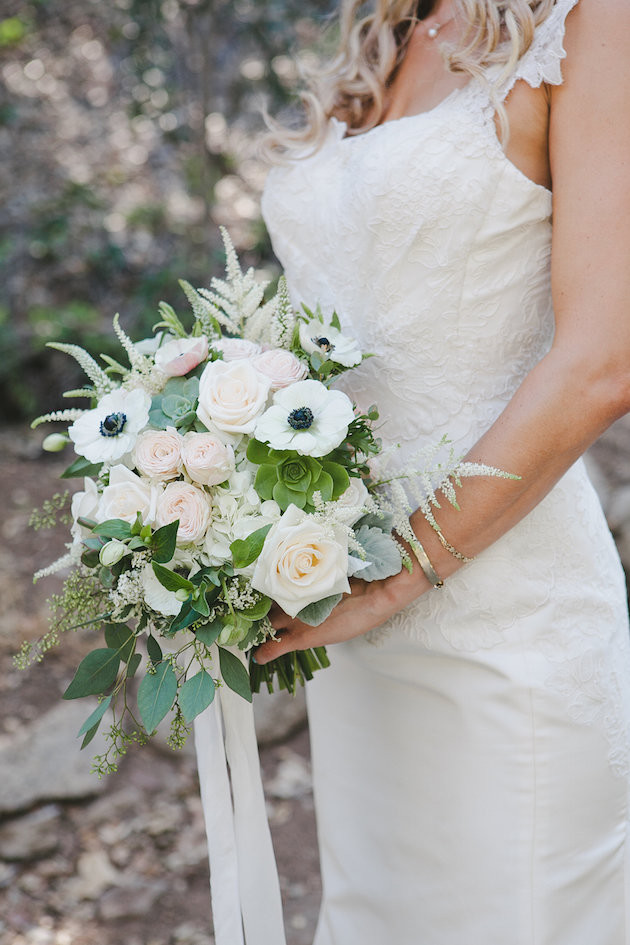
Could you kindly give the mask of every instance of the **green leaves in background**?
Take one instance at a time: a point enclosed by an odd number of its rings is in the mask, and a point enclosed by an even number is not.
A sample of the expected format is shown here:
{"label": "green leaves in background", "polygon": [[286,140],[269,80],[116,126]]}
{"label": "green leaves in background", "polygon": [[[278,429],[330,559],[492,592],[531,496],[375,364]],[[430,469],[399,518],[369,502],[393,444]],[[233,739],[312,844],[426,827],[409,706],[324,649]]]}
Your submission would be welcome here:
{"label": "green leaves in background", "polygon": [[238,539],[231,543],[230,550],[232,554],[234,567],[239,569],[247,567],[257,559],[263,547],[265,539],[269,531],[272,526],[269,524],[253,532],[245,539]]}

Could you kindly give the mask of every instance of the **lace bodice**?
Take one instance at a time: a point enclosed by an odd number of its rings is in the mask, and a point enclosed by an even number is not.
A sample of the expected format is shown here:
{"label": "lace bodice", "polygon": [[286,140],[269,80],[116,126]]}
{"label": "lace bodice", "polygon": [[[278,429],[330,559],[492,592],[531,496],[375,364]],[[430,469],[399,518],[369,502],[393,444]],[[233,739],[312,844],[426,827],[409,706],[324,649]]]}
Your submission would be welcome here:
{"label": "lace bodice", "polygon": [[[527,373],[548,349],[553,331],[549,276],[551,193],[527,178],[506,157],[497,138],[488,86],[474,80],[428,112],[388,122],[361,136],[345,137],[345,125],[333,119],[324,146],[314,155],[270,172],[262,206],[277,255],[284,266],[295,302],[320,303],[325,311],[336,309],[346,330],[359,339],[363,349],[377,354],[349,378],[350,392],[363,407],[375,400],[388,420],[387,437],[401,443],[436,437],[447,430],[460,446],[468,446],[490,425]],[[537,30],[534,42],[501,92],[505,96],[518,77],[532,84],[560,82],[565,15],[577,0],[560,0],[549,18]]]}

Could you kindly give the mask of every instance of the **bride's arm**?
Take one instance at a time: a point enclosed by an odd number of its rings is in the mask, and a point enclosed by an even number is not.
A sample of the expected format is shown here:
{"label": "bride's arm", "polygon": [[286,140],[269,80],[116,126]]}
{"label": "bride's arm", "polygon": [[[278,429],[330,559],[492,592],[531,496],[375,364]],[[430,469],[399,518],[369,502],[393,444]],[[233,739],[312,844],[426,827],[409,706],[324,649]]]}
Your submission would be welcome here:
{"label": "bride's arm", "polygon": [[[549,145],[553,185],[552,291],[556,323],[555,339],[549,354],[531,371],[505,410],[465,458],[519,474],[519,481],[478,478],[465,480],[458,497],[462,512],[445,505],[437,517],[444,534],[453,546],[469,557],[477,555],[515,525],[537,505],[573,463],[611,423],[630,410],[630,55],[630,5],[624,0],[582,0],[567,19],[563,85],[552,89]],[[410,576],[407,572],[377,583],[354,581],[352,595],[344,599],[326,622],[314,630],[276,611],[273,625],[289,630],[279,642],[267,642],[256,655],[260,663],[293,649],[335,642],[369,631],[432,587],[417,565]],[[410,520],[437,573],[446,579],[462,564],[443,547],[420,512]]]}

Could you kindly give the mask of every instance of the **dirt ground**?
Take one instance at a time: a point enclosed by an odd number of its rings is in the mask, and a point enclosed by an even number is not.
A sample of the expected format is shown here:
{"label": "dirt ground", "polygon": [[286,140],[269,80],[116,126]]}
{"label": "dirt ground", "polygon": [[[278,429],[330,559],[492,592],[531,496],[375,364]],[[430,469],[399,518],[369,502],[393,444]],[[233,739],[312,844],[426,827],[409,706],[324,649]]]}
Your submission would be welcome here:
{"label": "dirt ground", "polygon": [[[33,810],[0,821],[0,945],[190,945],[212,945],[207,854],[194,755],[148,746],[130,753],[96,798],[42,803]],[[36,533],[26,527],[30,512],[57,488],[56,476],[66,464],[59,457],[41,456],[37,439],[7,430],[0,432],[0,490],[3,512],[0,522],[0,746],[57,704],[79,661],[92,644],[80,634],[72,635],[40,664],[24,672],[13,669],[11,659],[22,639],[39,636],[45,628],[45,599],[58,586],[54,578],[32,585],[32,571],[54,560],[62,550],[65,528]],[[282,743],[262,750],[262,762],[271,824],[283,892],[288,945],[311,945],[316,920],[320,891],[312,798],[310,791],[308,734],[304,729]],[[89,766],[91,759],[88,748],[84,762]]]}

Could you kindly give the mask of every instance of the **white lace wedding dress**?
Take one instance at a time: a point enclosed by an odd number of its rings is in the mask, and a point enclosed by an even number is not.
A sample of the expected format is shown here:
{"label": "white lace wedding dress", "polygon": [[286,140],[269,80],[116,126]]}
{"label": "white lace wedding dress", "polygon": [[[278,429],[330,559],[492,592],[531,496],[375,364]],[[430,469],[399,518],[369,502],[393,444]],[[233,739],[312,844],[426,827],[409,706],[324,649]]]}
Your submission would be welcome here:
{"label": "white lace wedding dress", "polygon": [[[307,685],[324,894],[316,945],[625,945],[630,942],[630,870],[628,828],[630,661],[624,578],[597,499],[580,460],[530,515],[475,560],[371,635],[330,649],[332,666]],[[549,346],[554,326],[549,281],[552,194],[523,175],[504,155],[496,135],[488,93],[474,81],[427,113],[388,122],[359,137],[345,137],[345,125],[333,120],[326,143],[313,157],[271,170],[262,207],[295,301],[337,310],[345,327],[373,357],[348,376],[348,388],[359,405],[379,404],[384,442],[399,443],[404,456],[448,433],[462,453],[484,433]],[[560,83],[565,18],[577,0],[559,0],[512,77],[532,84]]]}

